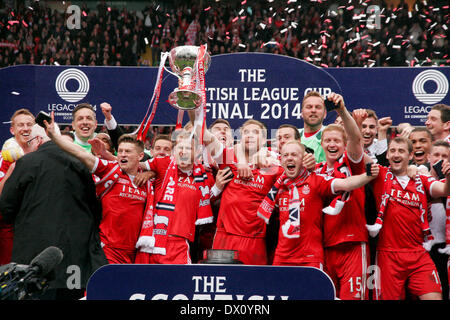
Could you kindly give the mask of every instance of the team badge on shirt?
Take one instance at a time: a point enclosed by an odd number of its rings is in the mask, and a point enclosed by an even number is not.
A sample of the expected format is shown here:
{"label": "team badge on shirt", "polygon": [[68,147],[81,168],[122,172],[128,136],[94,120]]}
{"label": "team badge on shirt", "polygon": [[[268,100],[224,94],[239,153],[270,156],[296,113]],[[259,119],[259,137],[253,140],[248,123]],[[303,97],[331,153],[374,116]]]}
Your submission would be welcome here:
{"label": "team badge on shirt", "polygon": [[305,185],[302,189],[302,193],[306,195],[310,193],[310,187],[307,185]]}

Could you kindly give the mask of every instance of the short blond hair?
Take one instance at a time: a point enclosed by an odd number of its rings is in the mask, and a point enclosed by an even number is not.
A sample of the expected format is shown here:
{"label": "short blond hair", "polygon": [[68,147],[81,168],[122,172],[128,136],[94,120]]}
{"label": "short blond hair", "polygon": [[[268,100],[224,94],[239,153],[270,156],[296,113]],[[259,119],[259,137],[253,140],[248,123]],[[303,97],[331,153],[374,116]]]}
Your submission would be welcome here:
{"label": "short blond hair", "polygon": [[294,144],[299,145],[302,151],[302,153],[303,155],[306,151],[305,145],[298,140],[290,140],[286,142],[283,146],[281,150],[282,151],[285,146],[290,144]]}
{"label": "short blond hair", "polygon": [[240,128],[241,135],[242,133],[243,128],[249,125],[253,124],[259,126],[261,129],[262,134],[264,139],[268,138],[267,137],[267,128],[263,122],[253,119],[248,119],[250,120],[245,121]]}
{"label": "short blond hair", "polygon": [[305,100],[309,98],[310,97],[318,97],[322,99],[324,103],[325,99],[324,98],[319,92],[315,91],[309,91],[304,97],[302,101],[302,105],[301,103],[302,108],[303,108]]}
{"label": "short blond hair", "polygon": [[32,117],[33,121],[35,120],[35,116],[27,109],[26,108],[22,108],[15,111],[11,118],[11,125],[15,124],[14,123],[15,118],[20,115],[26,115]]}
{"label": "short blond hair", "polygon": [[325,133],[331,131],[339,131],[342,135],[343,136],[344,144],[347,144],[347,138],[348,140],[347,134],[344,128],[340,125],[334,124],[329,124],[331,125],[326,126],[324,130],[322,131],[321,142],[322,144]]}

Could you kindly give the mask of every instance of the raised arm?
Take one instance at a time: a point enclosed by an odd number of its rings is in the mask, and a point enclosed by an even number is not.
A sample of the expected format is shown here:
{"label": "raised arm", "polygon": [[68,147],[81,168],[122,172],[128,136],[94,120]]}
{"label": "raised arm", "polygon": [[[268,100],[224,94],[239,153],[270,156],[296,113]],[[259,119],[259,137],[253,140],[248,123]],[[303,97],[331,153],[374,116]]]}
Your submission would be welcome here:
{"label": "raised arm", "polygon": [[445,176],[446,177],[445,182],[437,181],[432,184],[431,197],[436,198],[446,197],[450,196],[450,164],[446,159],[443,163],[442,167],[442,171]]}
{"label": "raised arm", "polygon": [[83,163],[84,163],[89,170],[92,171],[94,167],[96,161],[96,157],[90,153],[86,152],[84,149],[68,140],[63,138],[60,134],[56,133],[54,123],[54,113],[52,110],[51,117],[51,121],[50,125],[45,119],[44,122],[46,129],[47,135],[62,149],[66,152],[70,154],[78,159]]}
{"label": "raised arm", "polygon": [[359,160],[363,153],[362,139],[362,135],[357,123],[345,106],[344,100],[342,96],[335,93],[331,93],[327,98],[332,101],[339,107],[335,110],[341,118],[343,122],[344,127],[348,137],[347,146],[347,152],[351,159],[355,160]]}
{"label": "raised arm", "polygon": [[[208,151],[211,155],[214,158],[218,155],[223,151],[224,147],[222,144],[215,135],[210,132],[205,126],[203,133],[203,143],[206,147]],[[188,113],[191,122],[195,129],[194,121],[195,123],[195,110],[189,110]],[[196,130],[195,134],[200,137],[201,131],[201,127],[198,127],[194,130]]]}

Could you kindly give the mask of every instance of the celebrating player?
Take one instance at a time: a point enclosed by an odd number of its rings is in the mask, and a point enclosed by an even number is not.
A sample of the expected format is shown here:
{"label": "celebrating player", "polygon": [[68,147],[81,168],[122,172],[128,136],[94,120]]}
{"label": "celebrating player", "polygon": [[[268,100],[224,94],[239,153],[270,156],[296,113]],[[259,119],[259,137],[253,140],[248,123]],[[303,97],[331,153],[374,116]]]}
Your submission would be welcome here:
{"label": "celebrating player", "polygon": [[379,176],[372,182],[379,213],[375,224],[367,226],[371,236],[376,236],[379,232],[379,238],[377,248],[377,264],[380,274],[380,282],[376,283],[375,298],[379,300],[394,300],[405,299],[405,288],[407,287],[410,293],[420,299],[436,300],[441,298],[441,284],[434,264],[427,251],[431,246],[433,238],[428,223],[428,207],[431,197],[447,197],[450,193],[450,165],[447,161],[441,168],[446,177],[445,183],[436,180],[429,176],[417,175],[413,180],[407,176],[408,163],[412,158],[412,146],[410,141],[402,137],[393,138],[388,147],[387,157],[390,164],[389,168],[381,167]]}

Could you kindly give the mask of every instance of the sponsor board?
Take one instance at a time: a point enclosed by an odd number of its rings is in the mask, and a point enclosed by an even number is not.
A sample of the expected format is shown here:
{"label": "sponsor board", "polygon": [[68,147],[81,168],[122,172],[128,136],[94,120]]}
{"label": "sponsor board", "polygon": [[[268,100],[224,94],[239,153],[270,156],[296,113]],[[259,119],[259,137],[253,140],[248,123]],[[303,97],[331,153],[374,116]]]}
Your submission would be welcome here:
{"label": "sponsor board", "polygon": [[97,270],[90,278],[87,288],[87,300],[333,300],[335,296],[334,286],[330,278],[322,271],[316,268],[305,267],[227,265],[153,265],[106,265]]}

